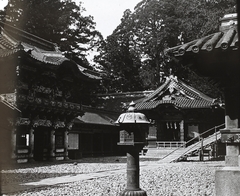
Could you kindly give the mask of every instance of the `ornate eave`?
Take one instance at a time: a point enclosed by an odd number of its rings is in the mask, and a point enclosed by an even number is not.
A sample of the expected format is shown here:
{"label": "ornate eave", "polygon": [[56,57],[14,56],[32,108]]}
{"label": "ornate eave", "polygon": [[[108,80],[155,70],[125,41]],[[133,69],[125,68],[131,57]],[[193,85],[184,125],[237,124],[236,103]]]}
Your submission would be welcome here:
{"label": "ornate eave", "polygon": [[63,102],[52,100],[36,97],[29,96],[23,95],[18,95],[17,100],[17,105],[22,108],[26,109],[29,111],[43,111],[49,113],[51,113],[57,115],[57,114],[69,116],[76,116],[83,115],[82,106],[79,104],[68,102]]}
{"label": "ornate eave", "polygon": [[66,58],[63,54],[58,48],[56,44],[43,39],[28,33],[6,24],[0,22],[3,27],[1,27],[0,42],[0,58],[9,57],[15,54],[21,50],[21,55],[24,55],[24,58],[28,58],[30,60],[34,60],[37,62],[33,64],[46,67],[45,68],[58,70],[63,66],[65,62],[68,62],[74,70],[73,74],[77,77],[88,80],[101,80],[102,78],[100,74],[96,72],[83,67],[70,59]]}

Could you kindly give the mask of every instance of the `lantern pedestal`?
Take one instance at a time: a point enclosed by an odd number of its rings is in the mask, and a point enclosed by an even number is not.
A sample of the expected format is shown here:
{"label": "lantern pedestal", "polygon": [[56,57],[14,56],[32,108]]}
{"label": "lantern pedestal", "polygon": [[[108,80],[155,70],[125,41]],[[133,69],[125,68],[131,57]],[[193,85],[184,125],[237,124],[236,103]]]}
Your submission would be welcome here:
{"label": "lantern pedestal", "polygon": [[240,144],[240,130],[239,128],[235,128],[233,129],[225,129],[221,130],[221,142],[226,144],[226,146],[225,167],[221,169],[216,171],[215,176],[216,195],[219,196],[238,196],[240,192],[240,169],[239,165],[240,161],[240,156],[239,158],[240,150],[239,148]]}
{"label": "lantern pedestal", "polygon": [[120,193],[120,196],[147,196],[146,192],[139,187],[139,152],[142,150],[146,143],[146,135],[149,129],[149,122],[144,114],[140,113],[134,113],[134,107],[135,103],[131,102],[129,107],[126,113],[121,114],[118,118],[116,122],[119,126],[121,131],[120,132],[120,142],[117,144],[120,145],[124,148],[127,153],[127,186],[125,190]]}
{"label": "lantern pedestal", "polygon": [[[120,196],[130,196],[128,195],[135,196],[147,196],[146,192],[140,188],[139,183],[139,175],[140,171],[139,166],[139,153],[142,149],[144,145],[143,143],[142,145],[126,146],[125,146],[127,153],[127,185],[125,190],[120,193]],[[119,145],[121,145],[120,143]]]}
{"label": "lantern pedestal", "polygon": [[216,193],[217,196],[239,196],[240,190],[240,185],[239,187],[240,181],[240,167],[224,167],[223,169],[219,170],[216,171],[215,175]]}

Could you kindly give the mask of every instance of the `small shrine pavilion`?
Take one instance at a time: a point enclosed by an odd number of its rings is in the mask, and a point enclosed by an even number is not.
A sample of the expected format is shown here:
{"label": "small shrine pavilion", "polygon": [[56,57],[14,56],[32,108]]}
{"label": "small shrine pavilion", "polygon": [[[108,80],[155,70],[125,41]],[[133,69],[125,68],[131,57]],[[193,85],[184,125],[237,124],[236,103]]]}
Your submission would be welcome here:
{"label": "small shrine pavilion", "polygon": [[[5,125],[6,129],[1,127],[1,135],[5,138],[10,138],[6,144],[5,152],[0,153],[5,156],[0,160],[15,160],[20,163],[35,160],[35,161],[54,160],[64,160],[69,158],[79,158],[76,154],[82,152],[80,142],[85,141],[80,136],[81,134],[78,126],[74,125],[76,117],[81,118],[85,113],[83,105],[91,99],[91,86],[102,79],[100,74],[81,65],[72,60],[65,57],[56,44],[15,28],[1,22],[0,37],[0,101],[1,107],[7,108],[8,112],[1,114],[1,126]],[[107,128],[99,126],[101,130],[105,128],[104,133],[109,132],[109,138],[118,138],[118,131],[113,124],[109,123]],[[103,145],[101,139],[96,143],[89,143],[99,149]],[[92,134],[95,132],[88,127],[87,130]],[[114,146],[106,150],[113,152]],[[94,154],[92,146],[90,146],[91,153]],[[84,126],[91,124],[88,121]]]}
{"label": "small shrine pavilion", "polygon": [[198,90],[188,85],[176,77],[177,76],[170,75],[160,87],[139,102],[136,101],[135,110],[144,113],[152,122],[153,126],[150,127],[148,138],[150,147],[156,147],[156,141],[161,142],[167,142],[176,144],[178,146],[191,139],[197,136],[208,129],[220,124],[224,123],[224,110],[221,103],[214,99],[204,94]]}

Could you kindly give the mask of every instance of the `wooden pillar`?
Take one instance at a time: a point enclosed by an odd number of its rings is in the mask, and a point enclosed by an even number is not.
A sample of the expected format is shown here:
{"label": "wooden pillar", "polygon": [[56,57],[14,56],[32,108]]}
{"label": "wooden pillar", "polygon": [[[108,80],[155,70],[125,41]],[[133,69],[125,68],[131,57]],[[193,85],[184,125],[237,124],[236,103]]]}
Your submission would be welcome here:
{"label": "wooden pillar", "polygon": [[64,147],[65,151],[64,155],[64,159],[67,160],[69,159],[68,154],[68,141],[69,131],[67,130],[65,130],[64,135]]}
{"label": "wooden pillar", "polygon": [[35,161],[34,160],[34,130],[32,127],[29,131],[29,145],[30,149],[29,158],[29,162]]}
{"label": "wooden pillar", "polygon": [[51,161],[56,160],[55,157],[55,130],[51,130],[50,137],[50,160],[53,160]]}
{"label": "wooden pillar", "polygon": [[105,150],[103,144],[104,146],[104,138],[105,140],[103,130],[101,133],[101,153],[103,156],[105,152],[103,151]]}
{"label": "wooden pillar", "polygon": [[184,120],[183,120],[179,123],[180,127],[180,141],[183,142],[184,140]]}
{"label": "wooden pillar", "polygon": [[163,141],[164,137],[164,126],[165,122],[161,121],[157,121],[157,133],[156,138],[157,136],[157,141]]}
{"label": "wooden pillar", "polygon": [[94,156],[94,147],[93,149],[94,141],[94,132],[93,132],[89,135],[91,135],[90,138],[90,146],[91,152],[91,156]]}
{"label": "wooden pillar", "polygon": [[11,147],[12,145],[11,154],[11,158],[14,159],[16,158],[16,128],[13,128],[11,134]]}

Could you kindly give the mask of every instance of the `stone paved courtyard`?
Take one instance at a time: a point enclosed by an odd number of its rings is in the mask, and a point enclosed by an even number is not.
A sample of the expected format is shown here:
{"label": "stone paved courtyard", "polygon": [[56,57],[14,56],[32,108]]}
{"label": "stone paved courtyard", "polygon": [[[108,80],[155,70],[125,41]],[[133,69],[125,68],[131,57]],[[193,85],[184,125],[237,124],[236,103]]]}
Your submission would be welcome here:
{"label": "stone paved courtyard", "polygon": [[[42,163],[24,164],[18,165],[18,168],[13,169],[5,167],[2,171],[2,187],[4,195],[17,195],[21,196],[36,195],[53,195],[60,195],[103,196],[113,196],[118,195],[121,191],[125,189],[126,183],[126,157],[105,157],[101,158],[85,158],[75,162],[71,161],[59,163]],[[158,163],[157,159],[140,156],[140,187],[146,191],[149,196],[198,196],[214,196],[215,179],[215,170],[224,166],[224,161],[210,161],[200,162],[193,159],[186,162],[163,164]]]}

